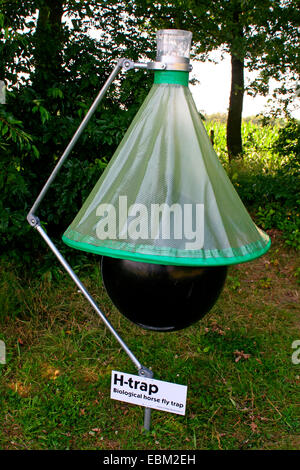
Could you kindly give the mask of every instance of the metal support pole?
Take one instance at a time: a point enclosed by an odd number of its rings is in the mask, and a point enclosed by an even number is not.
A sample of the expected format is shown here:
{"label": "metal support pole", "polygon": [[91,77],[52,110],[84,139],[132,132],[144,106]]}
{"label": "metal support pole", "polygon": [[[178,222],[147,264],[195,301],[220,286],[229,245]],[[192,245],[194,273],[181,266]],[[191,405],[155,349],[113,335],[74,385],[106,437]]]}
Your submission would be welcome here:
{"label": "metal support pole", "polygon": [[[50,186],[59,172],[61,167],[71,152],[95,111],[109,87],[122,67],[127,71],[134,68],[138,68],[143,69],[147,68],[147,64],[135,63],[128,59],[120,59],[97,96],[85,117],[78,128],[55,167],[39,194],[27,216],[28,223],[37,230],[59,261],[82,293],[124,350],[136,367],[140,376],[153,377],[153,373],[141,364],[102,312],[93,298],[81,282],[71,267],[67,262],[40,224],[38,217],[36,215],[36,211],[44,198]],[[144,424],[145,430],[150,430],[150,409],[145,408],[145,417]]]}
{"label": "metal support pole", "polygon": [[[145,407],[144,414],[144,428],[147,433],[150,429],[151,423],[151,408],[149,408]],[[139,370],[139,375],[142,376],[150,378],[153,378],[153,371],[144,367],[143,368]]]}

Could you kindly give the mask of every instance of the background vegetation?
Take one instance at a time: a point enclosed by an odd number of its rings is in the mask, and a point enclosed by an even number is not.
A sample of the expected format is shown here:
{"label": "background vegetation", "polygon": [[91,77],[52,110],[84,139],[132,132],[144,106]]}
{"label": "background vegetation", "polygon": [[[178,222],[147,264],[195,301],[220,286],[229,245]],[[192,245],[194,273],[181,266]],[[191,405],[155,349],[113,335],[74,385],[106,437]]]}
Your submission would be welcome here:
{"label": "background vegetation", "polygon": [[[154,31],[159,27],[187,27],[193,30],[195,41],[194,58],[202,59],[211,49],[221,46],[228,50],[242,66],[261,70],[260,79],[252,85],[252,92],[266,92],[271,74],[283,79],[281,97],[289,98],[289,81],[296,73],[295,43],[299,39],[294,29],[295,9],[293,1],[260,2],[242,1],[230,2],[234,8],[227,10],[228,2],[167,2],[50,0],[10,1],[0,0],[0,76],[7,84],[6,104],[0,104],[0,225],[1,247],[0,288],[0,338],[7,342],[8,364],[0,367],[0,447],[7,449],[69,448],[126,449],[132,448],[167,449],[299,448],[299,431],[297,419],[296,387],[299,382],[299,368],[291,363],[291,344],[299,335],[298,295],[300,230],[299,223],[299,122],[288,115],[286,99],[277,106],[286,113],[257,117],[240,122],[242,148],[235,152],[228,142],[228,116],[206,116],[204,122],[219,158],[256,223],[271,235],[272,247],[267,256],[248,264],[232,268],[222,298],[204,321],[182,332],[166,335],[145,332],[128,323],[113,307],[102,286],[98,257],[73,251],[60,243],[60,236],[79,209],[108,162],[151,85],[151,74],[139,71],[120,76],[86,130],[43,202],[38,214],[44,226],[118,330],[146,366],[152,366],[157,378],[189,385],[188,411],[185,418],[154,411],[153,428],[148,437],[141,434],[142,409],[109,400],[110,371],[115,368],[134,373],[127,359],[49,252],[38,235],[26,222],[26,215],[42,186],[108,75],[117,57],[126,56],[134,60],[154,57]],[[235,41],[229,31],[233,21],[235,25]],[[95,41],[93,26],[102,32]],[[214,4],[220,7],[217,18]],[[262,15],[256,8],[264,5]],[[241,56],[236,55],[242,43]],[[148,36],[140,34],[147,29]]]}

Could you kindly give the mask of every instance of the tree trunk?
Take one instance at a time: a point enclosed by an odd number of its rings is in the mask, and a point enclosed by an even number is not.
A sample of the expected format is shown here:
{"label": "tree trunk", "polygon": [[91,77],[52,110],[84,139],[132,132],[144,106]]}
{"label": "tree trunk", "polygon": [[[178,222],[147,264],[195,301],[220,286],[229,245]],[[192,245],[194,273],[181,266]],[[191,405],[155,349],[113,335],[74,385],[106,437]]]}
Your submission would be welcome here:
{"label": "tree trunk", "polygon": [[227,147],[229,158],[229,163],[234,158],[242,155],[242,140],[241,133],[242,113],[244,89],[244,67],[243,60],[241,60],[232,53],[231,58],[232,75],[231,80],[231,87],[227,125]]}
{"label": "tree trunk", "polygon": [[43,0],[39,10],[39,14],[37,24],[34,40],[35,40],[34,58],[35,70],[33,74],[33,87],[42,94],[44,90],[50,88],[58,82],[61,76],[62,55],[63,43],[63,32],[61,20],[63,13],[63,4],[64,0]]}

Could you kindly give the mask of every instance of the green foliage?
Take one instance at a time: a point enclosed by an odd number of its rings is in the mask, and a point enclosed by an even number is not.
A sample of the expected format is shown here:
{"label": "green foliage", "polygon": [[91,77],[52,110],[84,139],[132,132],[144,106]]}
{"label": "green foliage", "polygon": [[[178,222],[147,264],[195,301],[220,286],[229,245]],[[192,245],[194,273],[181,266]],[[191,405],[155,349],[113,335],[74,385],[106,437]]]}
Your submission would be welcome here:
{"label": "green foliage", "polygon": [[299,168],[299,123],[293,120],[288,122],[281,128],[279,123],[274,122],[267,124],[255,124],[251,121],[243,122],[242,129],[245,151],[243,160],[229,166],[226,148],[226,134],[225,123],[207,119],[205,125],[208,131],[214,129],[214,147],[221,161],[227,170],[235,187],[244,203],[254,217],[257,224],[265,230],[276,229],[282,231],[287,244],[296,249],[300,249],[300,217],[299,213],[300,197],[300,184],[298,176]]}
{"label": "green foliage", "polygon": [[266,230],[273,228],[277,228],[283,232],[286,244],[296,249],[300,249],[300,227],[299,212],[296,208],[293,212],[290,208],[282,208],[281,204],[268,203],[263,207],[259,206],[258,210],[256,212],[256,221],[259,226]]}
{"label": "green foliage", "polygon": [[2,247],[7,247],[14,243],[15,238],[18,238],[21,234],[25,235],[29,232],[29,228],[24,223],[24,216],[28,208],[26,201],[31,195],[29,184],[29,180],[25,180],[22,170],[22,163],[20,157],[27,158],[30,153],[36,158],[39,156],[38,148],[33,144],[33,137],[24,131],[22,121],[15,119],[12,114],[5,111],[4,106],[0,109],[0,150],[1,154],[0,163],[0,189],[1,193],[0,208],[0,234],[2,241]]}
{"label": "green foliage", "polygon": [[[242,123],[242,134],[244,150],[244,162],[245,168],[250,168],[257,173],[270,173],[281,167],[281,162],[276,153],[272,150],[278,135],[281,123],[276,121],[264,126],[257,118],[252,120],[244,119]],[[228,167],[228,153],[226,149],[226,125],[224,117],[218,115],[214,117],[208,116],[204,124],[209,134],[212,129],[214,132],[214,147],[220,159],[229,171],[229,169],[233,175],[235,166],[241,170],[243,162],[232,163],[231,168]]]}

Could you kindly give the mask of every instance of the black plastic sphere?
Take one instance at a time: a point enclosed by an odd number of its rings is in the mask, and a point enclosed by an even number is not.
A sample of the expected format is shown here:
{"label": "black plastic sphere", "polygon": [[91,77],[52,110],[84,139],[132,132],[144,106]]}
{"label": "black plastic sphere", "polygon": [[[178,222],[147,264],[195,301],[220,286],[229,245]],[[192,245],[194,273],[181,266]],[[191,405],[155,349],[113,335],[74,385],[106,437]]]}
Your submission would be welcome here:
{"label": "black plastic sphere", "polygon": [[137,262],[121,259],[103,257],[101,264],[103,282],[109,296],[114,304],[123,315],[136,324],[146,329],[161,331],[173,331],[185,328],[202,318],[212,307],[220,295],[225,282],[227,271],[227,266],[211,267],[194,267],[170,266]]}

